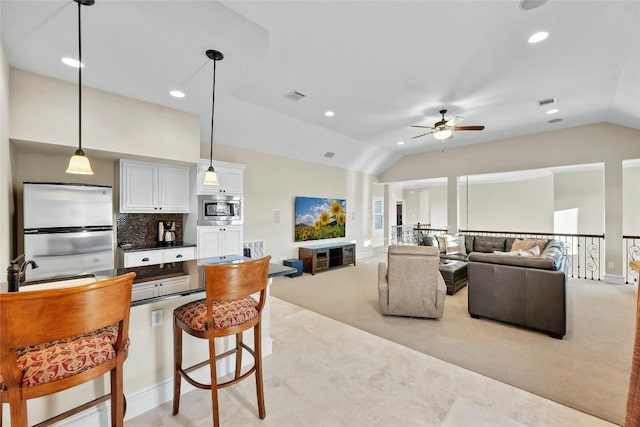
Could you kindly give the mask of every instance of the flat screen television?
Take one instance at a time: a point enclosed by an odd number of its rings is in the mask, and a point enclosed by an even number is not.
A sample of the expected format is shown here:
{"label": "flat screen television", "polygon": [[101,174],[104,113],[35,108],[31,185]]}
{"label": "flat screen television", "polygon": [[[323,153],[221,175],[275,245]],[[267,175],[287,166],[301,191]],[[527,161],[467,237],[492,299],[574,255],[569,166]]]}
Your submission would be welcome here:
{"label": "flat screen television", "polygon": [[346,219],[346,200],[342,199],[338,199],[307,197],[296,196],[295,199],[295,242],[304,241],[326,239],[345,237]]}

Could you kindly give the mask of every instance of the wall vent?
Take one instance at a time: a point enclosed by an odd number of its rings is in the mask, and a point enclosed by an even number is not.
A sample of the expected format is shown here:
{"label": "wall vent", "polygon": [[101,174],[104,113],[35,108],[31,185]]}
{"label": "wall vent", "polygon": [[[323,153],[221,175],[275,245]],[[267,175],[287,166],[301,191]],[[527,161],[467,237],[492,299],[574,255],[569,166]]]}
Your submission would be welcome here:
{"label": "wall vent", "polygon": [[295,90],[284,95],[284,99],[285,98],[291,101],[298,101],[307,96]]}
{"label": "wall vent", "polygon": [[332,158],[335,154],[336,153],[330,152],[326,152],[323,156],[327,158]]}
{"label": "wall vent", "polygon": [[556,102],[556,98],[554,97],[555,98],[551,98],[540,100],[538,102],[539,106],[541,106],[553,104]]}

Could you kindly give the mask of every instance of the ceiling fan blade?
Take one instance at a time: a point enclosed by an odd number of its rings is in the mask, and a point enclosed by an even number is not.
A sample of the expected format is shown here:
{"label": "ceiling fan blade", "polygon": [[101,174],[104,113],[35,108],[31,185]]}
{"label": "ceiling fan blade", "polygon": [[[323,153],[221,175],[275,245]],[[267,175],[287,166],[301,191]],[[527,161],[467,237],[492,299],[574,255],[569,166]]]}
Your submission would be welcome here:
{"label": "ceiling fan blade", "polygon": [[463,131],[474,130],[476,131],[483,130],[485,127],[481,125],[479,126],[455,126],[454,130],[455,129],[457,131]]}
{"label": "ceiling fan blade", "polygon": [[464,118],[459,116],[455,116],[447,121],[446,124],[448,126],[454,126],[455,124],[460,122],[464,120]]}
{"label": "ceiling fan blade", "polygon": [[426,133],[412,137],[411,139],[413,139],[418,138],[432,133],[434,132],[428,132]]}
{"label": "ceiling fan blade", "polygon": [[411,125],[411,127],[423,128],[430,129],[434,129],[433,127],[429,126],[415,125]]}

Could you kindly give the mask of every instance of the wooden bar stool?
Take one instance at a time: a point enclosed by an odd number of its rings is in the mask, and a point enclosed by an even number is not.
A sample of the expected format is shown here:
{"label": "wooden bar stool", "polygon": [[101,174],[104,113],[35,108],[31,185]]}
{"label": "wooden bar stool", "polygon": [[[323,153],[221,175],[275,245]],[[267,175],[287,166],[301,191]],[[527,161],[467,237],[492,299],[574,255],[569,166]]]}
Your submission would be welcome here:
{"label": "wooden bar stool", "polygon": [[[9,403],[12,427],[28,427],[28,421],[26,400],[58,392],[92,380],[110,372],[110,393],[43,422],[37,426],[49,425],[111,398],[111,426],[124,426],[123,366],[129,343],[128,333],[132,286],[135,272],[113,278],[79,286],[55,289],[0,293],[0,401]],[[2,414],[0,402],[0,425]]]}
{"label": "wooden bar stool", "polygon": [[[255,372],[259,419],[264,419],[266,415],[264,402],[261,343],[261,315],[265,302],[270,256],[259,259],[236,263],[207,265],[204,267],[206,298],[183,305],[174,310],[174,387],[173,416],[179,412],[181,377],[196,388],[211,389],[211,395],[214,427],[219,427],[218,389],[237,383]],[[182,331],[194,337],[208,339],[209,359],[187,368],[182,368]],[[218,384],[216,361],[235,355],[235,370],[233,380]],[[215,338],[228,336],[235,335],[235,348],[217,355]],[[187,373],[207,365],[210,365],[210,384],[203,384],[190,377]],[[242,374],[242,357],[243,349],[253,356],[253,364]],[[243,332],[253,327],[254,341],[253,350],[243,342]],[[250,295],[260,292],[257,300]]]}

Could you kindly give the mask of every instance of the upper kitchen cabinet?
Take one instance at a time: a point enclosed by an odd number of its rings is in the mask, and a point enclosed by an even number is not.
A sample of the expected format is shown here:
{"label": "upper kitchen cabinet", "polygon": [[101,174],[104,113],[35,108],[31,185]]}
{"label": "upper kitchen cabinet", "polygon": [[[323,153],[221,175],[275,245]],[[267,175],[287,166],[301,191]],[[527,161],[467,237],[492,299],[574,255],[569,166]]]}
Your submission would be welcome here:
{"label": "upper kitchen cabinet", "polygon": [[197,181],[198,195],[227,193],[234,194],[243,194],[243,176],[246,165],[240,164],[217,161],[213,161],[213,166],[217,174],[219,182],[219,186],[212,186],[203,184],[205,174],[209,166],[209,160],[201,159],[198,166]]}
{"label": "upper kitchen cabinet", "polygon": [[121,159],[119,163],[119,187],[120,213],[189,213],[190,187],[190,174],[189,167],[185,166],[153,163]]}

